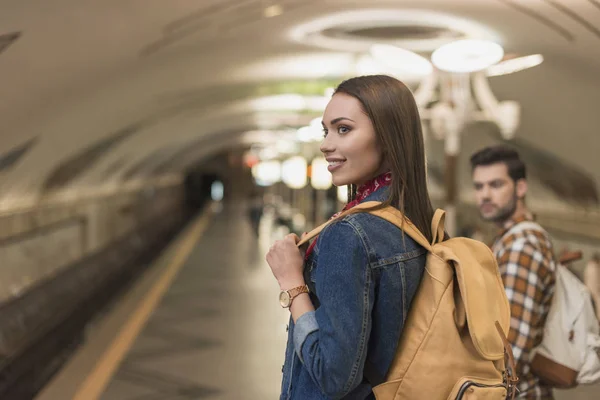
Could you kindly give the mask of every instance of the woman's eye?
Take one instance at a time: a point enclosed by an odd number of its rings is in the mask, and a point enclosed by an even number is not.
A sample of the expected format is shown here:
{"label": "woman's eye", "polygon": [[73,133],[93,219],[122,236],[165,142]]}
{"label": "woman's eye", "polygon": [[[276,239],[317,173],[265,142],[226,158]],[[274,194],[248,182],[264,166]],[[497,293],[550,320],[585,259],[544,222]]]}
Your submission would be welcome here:
{"label": "woman's eye", "polygon": [[344,125],[338,127],[338,133],[343,134],[348,133],[350,130],[351,129],[346,126],[342,126]]}
{"label": "woman's eye", "polygon": [[324,128],[323,131],[323,137],[326,137],[327,136],[328,130]]}

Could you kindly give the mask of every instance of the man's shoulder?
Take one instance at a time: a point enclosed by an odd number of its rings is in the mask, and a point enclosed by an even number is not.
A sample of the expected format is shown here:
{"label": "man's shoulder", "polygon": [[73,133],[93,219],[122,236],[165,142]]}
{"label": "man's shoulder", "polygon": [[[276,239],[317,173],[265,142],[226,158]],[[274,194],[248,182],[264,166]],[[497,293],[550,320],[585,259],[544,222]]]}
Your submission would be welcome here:
{"label": "man's shoulder", "polygon": [[[555,259],[553,247],[550,237],[546,230],[536,223],[530,223],[528,220],[527,224],[523,223],[523,226],[518,229],[507,232],[496,245],[496,255],[511,258],[510,254],[519,254],[519,261],[530,264],[524,260],[535,260],[537,264],[545,266],[551,271],[555,271]],[[521,254],[527,256],[521,260]]]}
{"label": "man's shoulder", "polygon": [[503,244],[503,247],[518,246],[530,246],[536,248],[543,249],[547,248],[552,249],[552,242],[548,233],[539,223],[532,221],[524,221],[516,224],[512,227],[499,239],[499,243]]}

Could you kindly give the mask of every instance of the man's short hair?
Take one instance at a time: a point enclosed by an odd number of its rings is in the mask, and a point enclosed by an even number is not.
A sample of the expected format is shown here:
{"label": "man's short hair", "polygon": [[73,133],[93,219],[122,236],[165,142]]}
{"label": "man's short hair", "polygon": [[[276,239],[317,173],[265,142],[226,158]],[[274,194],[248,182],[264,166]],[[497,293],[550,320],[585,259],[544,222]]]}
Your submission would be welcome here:
{"label": "man's short hair", "polygon": [[520,158],[519,153],[515,150],[505,146],[499,145],[484,148],[473,154],[470,159],[472,170],[473,170],[478,166],[486,166],[499,163],[504,163],[507,167],[509,175],[514,182],[516,182],[521,179],[526,179],[526,166]]}

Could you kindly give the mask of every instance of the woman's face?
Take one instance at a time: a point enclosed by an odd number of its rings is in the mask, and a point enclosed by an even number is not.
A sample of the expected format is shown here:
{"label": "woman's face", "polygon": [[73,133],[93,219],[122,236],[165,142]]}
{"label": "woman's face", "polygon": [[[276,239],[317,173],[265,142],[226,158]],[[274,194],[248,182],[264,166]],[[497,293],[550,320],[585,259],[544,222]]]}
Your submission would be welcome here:
{"label": "woman's face", "polygon": [[329,163],[328,169],[332,174],[333,184],[337,186],[352,184],[360,185],[384,172],[382,153],[376,139],[375,131],[372,123],[368,116],[362,110],[360,102],[352,96],[343,93],[339,93],[334,95],[325,110],[322,120],[325,136],[320,148]]}

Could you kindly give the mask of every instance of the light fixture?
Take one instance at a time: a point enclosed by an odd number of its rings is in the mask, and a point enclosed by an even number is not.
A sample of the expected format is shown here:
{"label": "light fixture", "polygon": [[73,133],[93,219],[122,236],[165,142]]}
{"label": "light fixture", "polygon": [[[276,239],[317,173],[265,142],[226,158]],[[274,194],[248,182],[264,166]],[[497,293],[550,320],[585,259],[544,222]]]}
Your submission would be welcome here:
{"label": "light fixture", "polygon": [[297,136],[296,136],[299,141],[306,143],[312,142],[313,138],[313,134],[311,129],[309,126],[305,126],[300,128],[297,130]]}
{"label": "light fixture", "polygon": [[274,95],[257,98],[251,100],[251,106],[255,111],[274,110],[295,110],[300,111],[306,107],[306,103],[303,96],[298,94],[280,94],[278,95]]}
{"label": "light fixture", "polygon": [[305,53],[296,53],[261,59],[252,63],[241,65],[232,72],[232,78],[239,79],[247,79],[251,76],[254,79],[298,79],[303,78],[307,79],[338,78],[346,75],[348,67],[353,61],[353,55],[348,53],[332,52],[322,53],[309,52]]}
{"label": "light fixture", "polygon": [[387,69],[370,55],[363,55],[358,58],[355,65],[357,75],[372,75],[389,73],[391,71],[385,70]]}
{"label": "light fixture", "polygon": [[338,201],[342,203],[346,203],[348,200],[348,186],[346,185],[344,186],[338,186],[337,189],[337,195]]}
{"label": "light fixture", "polygon": [[543,56],[540,54],[535,54],[533,55],[525,56],[507,60],[491,66],[486,70],[486,76],[496,76],[505,75],[513,73],[540,65],[544,60]]}
{"label": "light fixture", "polygon": [[283,8],[282,6],[278,4],[274,4],[265,8],[263,12],[264,16],[267,18],[275,17],[281,15],[283,12]]}
{"label": "light fixture", "polygon": [[267,146],[259,150],[258,155],[259,159],[262,161],[267,161],[276,158],[280,155],[277,149],[273,146]]}
{"label": "light fixture", "polygon": [[500,61],[504,55],[504,49],[498,44],[490,41],[484,40],[466,39],[468,40],[459,40],[442,46],[434,51],[431,57],[433,64],[439,69],[443,71],[457,73],[469,73],[484,70]]}
{"label": "light fixture", "polygon": [[433,67],[427,59],[414,52],[393,45],[383,44],[376,44],[370,47],[370,53],[376,61],[394,70],[400,75],[407,74],[417,76],[425,76],[431,73],[433,69]]}
{"label": "light fixture", "polygon": [[314,189],[321,190],[326,190],[330,188],[332,183],[332,179],[331,174],[328,170],[328,163],[325,158],[319,157],[312,160],[311,165],[311,185]]}
{"label": "light fixture", "polygon": [[283,139],[281,139],[276,141],[275,147],[277,151],[281,154],[292,154],[297,153],[299,152],[299,148],[297,143],[293,140]]}
{"label": "light fixture", "polygon": [[307,162],[303,157],[299,156],[295,156],[290,158],[283,162],[281,170],[281,177],[283,182],[289,187],[293,189],[300,189],[306,186],[307,180]]}
{"label": "light fixture", "polygon": [[305,110],[318,111],[322,111],[326,106],[329,100],[324,96],[307,96],[299,94],[290,93],[288,94],[279,94],[256,98],[249,100],[249,106],[255,111],[301,111]]}
{"label": "light fixture", "polygon": [[319,142],[323,140],[323,129],[321,121],[321,118],[315,118],[308,124],[310,125],[299,128],[296,135],[297,140],[307,143],[310,142]]}
{"label": "light fixture", "polygon": [[282,177],[282,169],[280,161],[265,161],[257,164],[253,166],[251,170],[252,174],[256,181],[260,186],[269,186],[280,181]]}
{"label": "light fixture", "polygon": [[214,201],[219,201],[223,200],[224,194],[224,186],[222,182],[217,180],[218,181],[213,182],[211,186],[211,199]]}
{"label": "light fixture", "polygon": [[[429,10],[418,10],[390,8],[363,9],[346,10],[323,15],[292,27],[289,33],[290,38],[295,41],[335,51],[346,51],[354,53],[368,51],[373,42],[372,37],[353,34],[344,32],[386,27],[401,29],[405,27],[422,27],[426,29],[441,29],[455,33],[453,35],[435,35],[431,37],[416,36],[390,38],[382,37],[379,41],[383,41],[409,50],[421,52],[430,52],[457,37],[497,38],[497,34],[486,26],[472,20],[457,17],[453,15]],[[331,36],[330,31],[339,31]]]}

